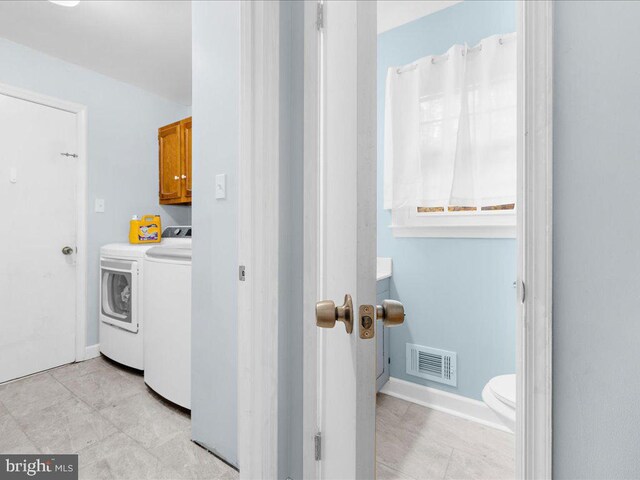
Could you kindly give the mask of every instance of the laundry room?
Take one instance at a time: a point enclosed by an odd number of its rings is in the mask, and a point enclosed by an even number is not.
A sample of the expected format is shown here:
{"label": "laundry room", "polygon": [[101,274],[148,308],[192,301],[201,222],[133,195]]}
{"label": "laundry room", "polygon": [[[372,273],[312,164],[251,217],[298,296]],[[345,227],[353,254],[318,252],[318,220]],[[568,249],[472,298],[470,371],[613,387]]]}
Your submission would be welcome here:
{"label": "laundry room", "polygon": [[[8,230],[0,242],[5,253],[0,271],[0,453],[78,454],[80,478],[205,478],[238,478],[235,423],[225,421],[236,417],[235,377],[231,375],[215,403],[207,401],[204,382],[192,382],[192,358],[197,360],[199,378],[209,377],[217,362],[198,344],[192,352],[192,335],[202,339],[202,331],[192,329],[192,239],[213,235],[204,221],[200,235],[192,223],[192,212],[210,200],[203,191],[201,198],[192,195],[199,175],[192,138],[192,6],[190,1],[52,1],[0,1],[0,197]],[[227,170],[216,171],[215,202],[226,202]]]}

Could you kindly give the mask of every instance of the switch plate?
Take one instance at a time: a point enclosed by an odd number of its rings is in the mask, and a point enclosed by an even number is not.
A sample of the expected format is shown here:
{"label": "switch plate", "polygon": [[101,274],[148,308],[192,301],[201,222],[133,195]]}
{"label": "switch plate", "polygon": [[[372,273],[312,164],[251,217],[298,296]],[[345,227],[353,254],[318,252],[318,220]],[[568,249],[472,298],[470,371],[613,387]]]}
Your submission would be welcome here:
{"label": "switch plate", "polygon": [[216,174],[215,195],[215,199],[226,199],[226,174]]}
{"label": "switch plate", "polygon": [[94,209],[96,213],[104,213],[105,209],[105,200],[103,199],[96,198],[95,201],[95,207]]}
{"label": "switch plate", "polygon": [[11,167],[10,170],[10,182],[15,184],[17,181],[17,168],[15,167]]}

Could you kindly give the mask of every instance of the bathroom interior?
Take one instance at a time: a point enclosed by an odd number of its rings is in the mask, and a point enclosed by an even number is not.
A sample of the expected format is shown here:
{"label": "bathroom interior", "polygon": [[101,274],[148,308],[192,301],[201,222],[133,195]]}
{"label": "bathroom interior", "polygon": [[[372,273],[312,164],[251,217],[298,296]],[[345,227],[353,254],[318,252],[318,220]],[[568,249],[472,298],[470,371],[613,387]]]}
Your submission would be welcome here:
{"label": "bathroom interior", "polygon": [[[513,478],[515,465],[516,279],[515,181],[516,67],[515,37],[517,17],[516,1],[389,2],[378,5],[377,84],[377,225],[378,265],[377,302],[389,298],[401,301],[406,310],[405,324],[384,330],[377,340],[377,478]],[[464,161],[473,157],[476,171]],[[411,157],[407,145],[420,151]],[[465,105],[459,99],[464,93],[470,101]]]}

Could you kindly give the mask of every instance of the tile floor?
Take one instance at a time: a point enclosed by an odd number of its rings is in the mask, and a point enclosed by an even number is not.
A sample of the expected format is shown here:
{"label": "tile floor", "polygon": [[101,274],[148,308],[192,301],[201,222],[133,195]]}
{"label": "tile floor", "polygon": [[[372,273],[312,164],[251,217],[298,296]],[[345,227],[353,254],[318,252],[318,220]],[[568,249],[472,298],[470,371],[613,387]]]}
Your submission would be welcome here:
{"label": "tile floor", "polygon": [[424,480],[429,479],[490,480],[511,479],[515,478],[515,440],[512,434],[507,433],[383,394],[378,394],[377,403],[377,468],[378,480],[403,479]]}
{"label": "tile floor", "polygon": [[155,480],[160,479],[178,480],[185,479],[238,479],[238,473],[214,456],[190,441],[190,415],[164,401],[145,386],[142,375],[120,367],[102,357],[79,363],[68,365],[12,382],[0,385],[0,453],[79,453],[79,479]]}
{"label": "tile floor", "polygon": [[[164,401],[146,387],[140,374],[124,369],[102,358],[61,367],[0,386],[0,453],[79,453],[80,479],[156,480],[207,479],[238,479],[238,473],[218,459],[190,441],[190,419],[188,414]],[[379,393],[377,403],[377,471],[379,480],[401,479],[489,479],[494,480],[514,478],[514,437],[510,434]]]}

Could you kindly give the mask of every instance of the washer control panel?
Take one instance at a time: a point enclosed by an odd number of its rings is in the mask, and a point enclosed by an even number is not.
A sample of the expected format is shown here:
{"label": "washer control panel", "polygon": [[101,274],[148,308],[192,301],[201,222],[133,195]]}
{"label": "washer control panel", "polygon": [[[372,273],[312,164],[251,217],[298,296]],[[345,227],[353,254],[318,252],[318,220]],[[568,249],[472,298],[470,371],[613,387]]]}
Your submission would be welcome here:
{"label": "washer control panel", "polygon": [[169,226],[164,229],[162,236],[164,238],[192,238],[192,226]]}

